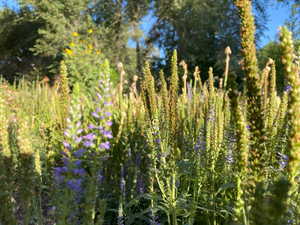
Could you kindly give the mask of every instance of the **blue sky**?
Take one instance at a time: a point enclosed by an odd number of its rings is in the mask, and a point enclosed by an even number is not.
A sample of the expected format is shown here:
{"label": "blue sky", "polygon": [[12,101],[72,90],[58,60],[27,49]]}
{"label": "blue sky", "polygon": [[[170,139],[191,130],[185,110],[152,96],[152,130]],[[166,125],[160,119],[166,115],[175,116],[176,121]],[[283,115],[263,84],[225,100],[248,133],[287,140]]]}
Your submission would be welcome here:
{"label": "blue sky", "polygon": [[[259,44],[260,47],[262,47],[271,41],[272,41],[276,40],[278,35],[279,29],[280,26],[284,25],[285,21],[289,18],[290,12],[290,6],[286,4],[276,4],[275,1],[271,1],[267,7],[267,11],[268,19],[265,24],[268,29],[264,31],[264,35],[261,39],[261,41]],[[146,33],[148,32],[151,27],[151,24],[155,21],[151,17],[151,15],[144,18],[141,25],[141,29]],[[135,46],[135,45],[132,41],[128,41],[130,46]]]}
{"label": "blue sky", "polygon": [[267,8],[267,12],[269,16],[269,18],[266,25],[268,28],[267,32],[266,30],[265,33],[265,37],[263,37],[261,42],[260,46],[263,46],[269,42],[276,39],[276,35],[277,35],[279,31],[278,28],[283,25],[286,20],[289,16],[290,14],[290,10],[289,6],[282,4],[269,4],[271,5]]}
{"label": "blue sky", "polygon": [[[263,46],[269,42],[276,39],[276,35],[278,34],[278,29],[280,25],[281,27],[289,16],[290,12],[290,11],[288,6],[283,4],[275,4],[274,2],[276,1],[270,1],[274,4],[270,4],[267,8],[267,12],[269,16],[268,22],[267,20],[266,22],[266,26],[269,29],[265,31],[265,35],[262,39],[260,45],[261,46]],[[141,26],[142,29],[147,32],[151,26],[151,22],[153,22],[153,18],[152,20],[150,15],[149,17],[144,18],[143,22]],[[0,9],[4,2],[6,2],[9,6],[13,7],[17,6],[15,4],[16,0],[0,0]],[[130,43],[131,46],[134,43]]]}

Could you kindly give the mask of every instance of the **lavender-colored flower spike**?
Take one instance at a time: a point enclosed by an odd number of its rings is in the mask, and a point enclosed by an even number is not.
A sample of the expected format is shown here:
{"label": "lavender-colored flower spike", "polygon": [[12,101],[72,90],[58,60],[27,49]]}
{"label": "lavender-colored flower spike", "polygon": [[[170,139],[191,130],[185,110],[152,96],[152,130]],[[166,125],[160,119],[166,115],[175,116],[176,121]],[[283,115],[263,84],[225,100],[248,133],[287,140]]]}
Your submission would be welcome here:
{"label": "lavender-colored flower spike", "polygon": [[80,176],[84,176],[86,173],[85,169],[81,168],[77,169],[78,168],[72,170],[72,172],[76,175]]}
{"label": "lavender-colored flower spike", "polygon": [[112,133],[113,132],[109,131],[104,130],[103,132],[102,130],[102,134],[105,135],[103,136],[110,139],[113,138]]}
{"label": "lavender-colored flower spike", "polygon": [[103,143],[101,143],[99,147],[102,149],[109,149],[110,147],[110,143],[107,141]]}
{"label": "lavender-colored flower spike", "polygon": [[93,142],[91,141],[86,141],[82,144],[86,147],[91,147],[93,144]]}
{"label": "lavender-colored flower spike", "polygon": [[73,153],[74,156],[78,158],[82,157],[83,155],[86,151],[85,149],[80,149],[74,152]]}
{"label": "lavender-colored flower spike", "polygon": [[68,181],[67,182],[67,186],[72,190],[76,192],[80,192],[82,189],[82,179],[72,179]]}
{"label": "lavender-colored flower spike", "polygon": [[71,147],[71,146],[68,142],[64,141],[63,144],[65,148],[70,149]]}
{"label": "lavender-colored flower spike", "polygon": [[76,160],[74,163],[75,166],[79,167],[81,165],[82,161],[80,160]]}
{"label": "lavender-colored flower spike", "polygon": [[82,137],[77,137],[76,136],[75,141],[77,144],[81,142],[82,141]]}
{"label": "lavender-colored flower spike", "polygon": [[93,140],[96,138],[96,135],[92,133],[91,133],[89,134],[88,134],[83,137],[84,139],[92,141]]}
{"label": "lavender-colored flower spike", "polygon": [[83,132],[83,129],[78,129],[80,130],[76,130],[78,131],[75,133],[80,134]]}
{"label": "lavender-colored flower spike", "polygon": [[100,117],[97,112],[93,112],[92,115],[93,117],[98,118]]}
{"label": "lavender-colored flower spike", "polygon": [[111,112],[107,112],[104,114],[108,117],[112,116],[112,113]]}
{"label": "lavender-colored flower spike", "polygon": [[96,129],[97,127],[93,124],[89,124],[88,127],[90,129]]}
{"label": "lavender-colored flower spike", "polygon": [[102,100],[102,96],[98,93],[96,93],[96,97],[97,96],[99,100]]}
{"label": "lavender-colored flower spike", "polygon": [[64,131],[64,135],[67,137],[70,137],[70,135],[68,131]]}

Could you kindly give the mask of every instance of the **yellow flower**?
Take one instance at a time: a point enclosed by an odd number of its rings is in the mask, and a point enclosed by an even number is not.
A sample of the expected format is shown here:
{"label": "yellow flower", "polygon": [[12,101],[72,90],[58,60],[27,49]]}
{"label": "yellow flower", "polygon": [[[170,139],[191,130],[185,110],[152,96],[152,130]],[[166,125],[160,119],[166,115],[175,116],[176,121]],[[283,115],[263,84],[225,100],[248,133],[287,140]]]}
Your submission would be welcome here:
{"label": "yellow flower", "polygon": [[70,47],[74,47],[75,45],[75,43],[74,42],[70,42],[69,46],[70,44]]}
{"label": "yellow flower", "polygon": [[65,53],[70,56],[73,55],[73,51],[70,49],[65,49]]}
{"label": "yellow flower", "polygon": [[76,37],[80,35],[76,32],[74,32],[73,31],[72,36]]}
{"label": "yellow flower", "polygon": [[97,50],[96,53],[98,55],[102,52],[99,50]]}
{"label": "yellow flower", "polygon": [[94,30],[90,29],[87,31],[89,34],[93,32],[93,31]]}
{"label": "yellow flower", "polygon": [[92,44],[89,44],[88,46],[88,50],[89,48],[90,50],[94,48],[93,47]]}

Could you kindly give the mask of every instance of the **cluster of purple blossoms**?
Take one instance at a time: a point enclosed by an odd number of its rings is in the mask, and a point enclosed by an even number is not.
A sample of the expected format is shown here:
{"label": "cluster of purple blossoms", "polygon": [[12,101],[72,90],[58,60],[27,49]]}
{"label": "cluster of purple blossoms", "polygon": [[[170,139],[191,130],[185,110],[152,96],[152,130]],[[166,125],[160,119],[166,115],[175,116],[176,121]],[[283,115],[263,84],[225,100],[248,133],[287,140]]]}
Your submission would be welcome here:
{"label": "cluster of purple blossoms", "polygon": [[98,94],[98,104],[101,106],[95,109],[95,111],[91,113],[92,117],[92,122],[88,127],[89,132],[90,130],[88,146],[89,145],[93,145],[100,150],[107,150],[111,148],[109,140],[110,139],[114,138],[113,137],[111,130],[112,123],[111,119],[112,115],[111,112],[108,111],[111,104],[110,102],[102,101],[103,97],[102,98],[100,94]]}
{"label": "cluster of purple blossoms", "polygon": [[83,133],[83,129],[81,127],[81,122],[77,121],[73,124],[71,119],[75,119],[76,118],[67,119],[67,128],[64,133],[66,141],[63,142],[65,150],[62,154],[63,154],[62,159],[63,165],[60,167],[54,167],[54,175],[56,182],[60,185],[64,185],[75,192],[78,193],[82,192],[82,184],[84,181],[84,177],[86,174],[86,170],[82,166],[82,157],[86,151],[86,149],[81,147],[81,143],[84,139]]}
{"label": "cluster of purple blossoms", "polygon": [[[106,100],[110,97],[108,93],[101,95],[97,92],[94,104],[95,109],[91,114],[90,123],[87,128],[83,127],[81,122],[82,118],[80,106],[79,102],[74,103],[70,110],[70,118],[67,119],[67,128],[64,133],[65,137],[65,141],[63,143],[65,150],[62,158],[63,166],[54,168],[54,176],[58,184],[63,185],[76,192],[82,192],[83,190],[82,186],[85,181],[85,175],[88,173],[83,165],[86,159],[92,160],[99,160],[99,157],[93,157],[100,153],[111,148],[109,140],[113,138],[111,130],[112,123],[111,119],[112,115],[110,111],[110,107],[112,103]],[[101,80],[99,86],[105,86]],[[106,87],[102,92],[109,91]]]}
{"label": "cluster of purple blossoms", "polygon": [[292,88],[290,85],[287,85],[284,89],[284,91],[289,92],[293,89]]}

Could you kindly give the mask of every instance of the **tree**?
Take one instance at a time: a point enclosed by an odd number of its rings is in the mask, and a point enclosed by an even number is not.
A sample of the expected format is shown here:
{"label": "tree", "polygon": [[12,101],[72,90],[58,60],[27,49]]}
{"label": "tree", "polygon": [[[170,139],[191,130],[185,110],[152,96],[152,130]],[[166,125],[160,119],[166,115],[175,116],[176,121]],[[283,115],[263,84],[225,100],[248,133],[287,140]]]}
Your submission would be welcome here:
{"label": "tree", "polygon": [[38,21],[44,25],[37,31],[41,37],[37,39],[33,48],[33,51],[37,54],[56,57],[60,55],[62,51],[68,44],[70,40],[71,34],[74,32],[78,32],[89,29],[91,25],[91,18],[88,12],[88,0],[66,0],[62,1],[58,0],[46,0],[42,1],[38,0],[20,0],[20,4],[21,8],[25,8],[29,12],[27,15],[28,18],[33,21]]}
{"label": "tree", "polygon": [[22,9],[18,11],[15,11],[9,8],[3,8],[0,12],[0,60],[2,63],[0,67],[1,74],[8,80],[13,81],[14,77],[22,72],[25,73],[37,68],[45,63],[48,59],[45,57],[38,57],[34,56],[30,49],[31,49],[34,44],[36,39],[39,38],[38,29],[43,25],[37,21],[32,21],[23,16],[27,14],[26,9]]}
{"label": "tree", "polygon": [[[162,0],[155,0],[155,15],[157,18],[157,22],[152,29],[151,36],[151,40],[159,44],[160,47],[164,49],[168,58],[173,49],[177,49],[180,57],[185,60],[193,67],[198,65],[205,74],[208,70],[208,67],[215,66],[217,71],[221,72],[223,67],[224,57],[224,50],[227,46],[231,47],[234,56],[238,56],[238,50],[240,45],[239,28],[239,22],[237,10],[232,1],[228,0],[188,0],[184,1]],[[264,8],[262,7],[263,1],[255,1],[257,16],[257,25],[260,35],[262,30],[261,18],[265,18]],[[237,62],[237,59],[233,61]]]}
{"label": "tree", "polygon": [[10,55],[21,57],[16,52],[22,50],[23,54],[26,49],[26,57],[35,57],[38,59],[47,58],[48,64],[44,65],[44,69],[51,67],[53,74],[57,73],[58,65],[63,56],[63,50],[68,47],[72,39],[72,34],[77,33],[81,34],[86,34],[88,30],[93,31],[93,40],[96,47],[101,49],[108,59],[116,66],[120,61],[128,65],[130,75],[136,73],[136,56],[133,55],[132,49],[128,47],[128,41],[132,36],[129,31],[133,25],[139,23],[141,18],[146,15],[149,7],[150,0],[139,0],[138,2],[130,0],[68,0],[64,1],[58,0],[47,0],[43,1],[37,0],[19,0],[18,10],[12,10],[5,6],[0,18],[2,26],[0,29],[0,46],[3,47],[1,53],[4,58]]}

